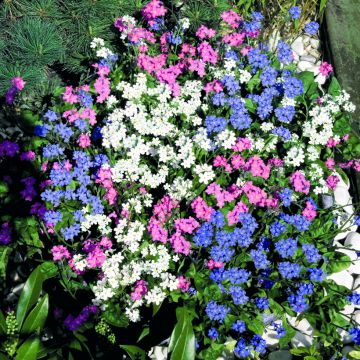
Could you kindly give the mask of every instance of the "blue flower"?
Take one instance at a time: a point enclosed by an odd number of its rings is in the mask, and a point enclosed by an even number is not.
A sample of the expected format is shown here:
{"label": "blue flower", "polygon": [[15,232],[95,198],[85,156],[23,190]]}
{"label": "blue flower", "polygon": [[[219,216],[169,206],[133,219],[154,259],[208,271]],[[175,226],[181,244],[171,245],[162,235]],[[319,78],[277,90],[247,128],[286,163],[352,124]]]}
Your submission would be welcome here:
{"label": "blue flower", "polygon": [[291,309],[299,313],[303,312],[304,311],[308,308],[308,305],[306,300],[303,295],[299,294],[291,294],[288,298],[288,299]]}
{"label": "blue flower", "polygon": [[44,118],[51,122],[54,122],[58,120],[58,114],[55,112],[49,109],[43,116],[43,118]]}
{"label": "blue flower", "polygon": [[226,104],[227,100],[225,95],[224,92],[220,92],[220,93],[214,95],[212,99],[212,103],[216,106],[224,106]]}
{"label": "blue flower", "polygon": [[293,77],[285,77],[283,81],[283,88],[284,86],[285,95],[290,98],[294,98],[299,95],[301,95],[304,91],[304,89],[303,84],[301,80]]}
{"label": "blue flower", "polygon": [[261,310],[267,310],[265,309],[269,308],[269,303],[268,299],[264,298],[265,297],[261,297],[259,298],[255,298],[255,303],[257,307]]}
{"label": "blue flower", "polygon": [[354,293],[347,297],[347,300],[355,305],[360,305],[360,293],[354,292]]}
{"label": "blue flower", "polygon": [[43,156],[46,158],[54,158],[64,153],[64,148],[61,147],[57,144],[54,144],[50,145],[46,145],[43,149]]}
{"label": "blue flower", "polygon": [[235,354],[239,357],[241,358],[245,358],[249,356],[250,356],[251,353],[249,348],[246,343],[246,341],[242,338],[240,338],[237,343],[234,349]]}
{"label": "blue flower", "polygon": [[256,334],[256,336],[255,334],[250,342],[250,344],[254,346],[254,350],[259,353],[263,353],[266,349],[267,345],[266,346],[266,342],[260,335]]}
{"label": "blue flower", "polygon": [[299,6],[294,6],[289,9],[289,14],[291,15],[292,19],[297,20],[300,18],[301,14],[301,10]]}
{"label": "blue flower", "polygon": [[60,135],[65,143],[68,143],[71,137],[74,133],[72,129],[64,124],[60,123],[55,125],[54,130],[58,135]]}
{"label": "blue flower", "polygon": [[217,246],[213,246],[210,251],[211,258],[216,261],[221,262],[226,262],[230,261],[235,251],[229,247],[227,246],[223,246],[219,245]]}
{"label": "blue flower", "polygon": [[226,119],[220,117],[212,116],[207,116],[205,119],[205,125],[207,129],[208,134],[210,134],[214,132],[216,133],[221,132],[225,130],[228,122]]}
{"label": "blue flower", "polygon": [[305,32],[310,35],[316,35],[319,29],[319,24],[317,22],[313,21],[308,23],[305,25]]}
{"label": "blue flower", "polygon": [[285,141],[289,141],[291,137],[291,134],[289,130],[281,126],[282,127],[275,127],[272,131],[273,134],[279,136]]}
{"label": "blue flower", "polygon": [[274,322],[271,324],[275,327],[274,328],[277,333],[276,337],[279,339],[285,336],[286,335],[286,331],[284,327],[280,324]]}
{"label": "blue flower", "polygon": [[276,84],[277,77],[278,73],[277,69],[276,69],[272,67],[266,67],[263,71],[261,75],[260,74],[260,79],[263,86],[272,86]]}
{"label": "blue flower", "polygon": [[220,229],[224,227],[226,223],[225,222],[224,216],[221,211],[215,211],[211,216],[210,223],[211,221],[211,224],[215,225],[217,229]]}
{"label": "blue flower", "polygon": [[279,41],[277,47],[277,56],[280,62],[284,64],[288,64],[292,62],[293,60],[293,52],[290,46],[284,42],[283,41]]}
{"label": "blue flower", "polygon": [[46,137],[48,133],[51,129],[51,126],[47,124],[43,125],[36,125],[34,129],[34,132],[36,136],[42,137]]}
{"label": "blue flower", "polygon": [[253,68],[253,70],[255,70],[259,68],[264,68],[269,65],[269,60],[265,54],[262,54],[260,50],[258,49],[252,49],[248,54],[248,59]]}
{"label": "blue flower", "polygon": [[213,228],[210,223],[203,223],[201,227],[197,230],[196,234],[193,239],[194,242],[197,246],[202,247],[207,247],[211,245],[214,234],[214,232]]}
{"label": "blue flower", "polygon": [[213,340],[217,339],[219,335],[218,331],[213,327],[209,329],[208,332],[208,337]]}
{"label": "blue flower", "polygon": [[251,274],[250,272],[244,269],[236,268],[229,268],[229,269],[225,271],[223,277],[229,280],[231,284],[236,284],[236,285],[240,284],[245,283],[247,282]]}
{"label": "blue flower", "polygon": [[258,269],[265,269],[270,266],[270,263],[266,256],[266,255],[262,250],[258,250],[252,249],[250,252],[251,257],[254,262],[255,267]]}
{"label": "blue flower", "polygon": [[279,271],[283,278],[290,279],[298,277],[300,275],[301,267],[299,264],[288,262],[281,262],[278,267]]}
{"label": "blue flower", "polygon": [[246,331],[246,326],[244,321],[240,320],[236,320],[232,325],[232,329],[239,333],[242,333]]}
{"label": "blue flower", "polygon": [[46,211],[44,215],[44,219],[47,223],[51,223],[54,227],[57,223],[61,222],[63,217],[61,212],[57,211]]}
{"label": "blue flower", "polygon": [[318,282],[322,282],[324,279],[325,274],[324,274],[323,270],[316,268],[309,268],[308,270],[310,274],[310,277],[311,281]]}
{"label": "blue flower", "polygon": [[279,121],[285,123],[290,123],[295,115],[295,107],[293,106],[288,105],[286,106],[277,108],[275,111],[275,113]]}
{"label": "blue flower", "polygon": [[80,232],[80,224],[75,223],[75,224],[66,228],[61,229],[61,233],[63,234],[65,240],[73,240],[75,236],[77,236]]}
{"label": "blue flower", "polygon": [[249,300],[249,298],[246,294],[245,290],[238,286],[230,286],[228,294],[229,293],[232,297],[233,301],[235,305],[242,305],[246,304]]}
{"label": "blue flower", "polygon": [[292,190],[288,188],[285,188],[278,194],[283,203],[283,205],[287,207],[291,205],[292,199]]}
{"label": "blue flower", "polygon": [[277,237],[281,235],[282,233],[286,231],[286,225],[281,223],[277,221],[270,225],[270,232],[273,236]]}
{"label": "blue flower", "polygon": [[351,328],[349,331],[349,333],[352,337],[352,339],[356,345],[360,345],[360,328]]}
{"label": "blue flower", "polygon": [[275,246],[276,249],[283,258],[288,257],[292,257],[297,249],[297,240],[295,239],[289,238],[285,240],[281,240],[276,243]]}
{"label": "blue flower", "polygon": [[302,249],[305,255],[307,261],[311,263],[315,263],[319,261],[321,259],[321,255],[320,255],[318,250],[314,245],[310,244],[303,244],[302,247]]}
{"label": "blue flower", "polygon": [[300,283],[297,293],[300,295],[304,296],[306,295],[310,295],[312,294],[314,289],[314,285],[310,283]]}
{"label": "blue flower", "polygon": [[210,320],[221,322],[222,324],[226,316],[230,310],[230,308],[226,307],[227,306],[217,304],[215,301],[211,300],[207,304],[205,311]]}

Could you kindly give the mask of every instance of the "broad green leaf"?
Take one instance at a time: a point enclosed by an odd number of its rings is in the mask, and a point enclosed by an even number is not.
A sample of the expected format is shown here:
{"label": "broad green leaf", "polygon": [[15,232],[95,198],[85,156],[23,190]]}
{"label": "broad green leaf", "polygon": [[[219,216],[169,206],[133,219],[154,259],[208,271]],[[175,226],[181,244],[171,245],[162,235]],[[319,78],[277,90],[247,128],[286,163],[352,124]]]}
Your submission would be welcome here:
{"label": "broad green leaf", "polygon": [[48,279],[56,276],[58,272],[58,269],[54,262],[50,261],[46,261],[39,265],[39,269],[43,277],[44,281]]}
{"label": "broad green leaf", "polygon": [[8,246],[1,246],[0,249],[0,278],[2,278],[4,279],[6,275],[6,269],[8,261],[9,256],[12,250],[12,248]]}
{"label": "broad green leaf", "polygon": [[0,360],[9,360],[9,358],[4,355],[5,354],[0,353]]}
{"label": "broad green leaf", "polygon": [[17,351],[16,355],[15,360],[36,360],[37,356],[37,354],[40,344],[40,340],[37,338],[33,338],[26,340],[20,347]]}
{"label": "broad green leaf", "polygon": [[178,308],[176,312],[177,314],[177,322],[171,336],[169,346],[169,350],[171,354],[170,360],[191,360],[195,359],[195,337],[192,325],[193,316],[186,307]]}
{"label": "broad green leaf", "polygon": [[19,301],[17,306],[16,319],[20,328],[26,315],[34,304],[36,303],[40,295],[42,289],[42,285],[44,278],[38,266],[30,275],[20,295]]}
{"label": "broad green leaf", "polygon": [[301,81],[302,81],[305,92],[306,93],[310,90],[315,82],[313,72],[307,71],[302,71],[298,76]]}
{"label": "broad green leaf", "polygon": [[348,268],[351,264],[351,259],[346,255],[342,255],[341,257],[336,259],[336,258],[329,262],[326,267],[328,273],[330,274],[334,273],[339,272]]}
{"label": "broad green leaf", "polygon": [[328,93],[333,96],[337,96],[340,95],[341,91],[341,87],[339,83],[335,77],[333,77],[330,84],[328,89]]}
{"label": "broad green leaf", "polygon": [[45,322],[48,315],[49,306],[49,302],[48,295],[47,293],[39,302],[30,313],[25,320],[24,324],[21,330],[22,333],[30,333],[41,330],[44,325]]}
{"label": "broad green leaf", "polygon": [[120,349],[121,348],[126,351],[126,352],[132,360],[145,360],[146,353],[145,352],[145,351],[140,348],[136,346],[130,345],[120,345]]}
{"label": "broad green leaf", "polygon": [[294,355],[302,355],[307,354],[309,353],[307,348],[303,347],[298,347],[300,348],[295,348],[290,350],[290,353]]}
{"label": "broad green leaf", "polygon": [[122,312],[119,305],[111,305],[104,311],[103,316],[104,320],[111,325],[118,327],[127,327],[128,325],[128,320],[124,314]]}
{"label": "broad green leaf", "polygon": [[360,359],[360,351],[352,350],[354,351],[350,351],[349,354],[353,359]]}

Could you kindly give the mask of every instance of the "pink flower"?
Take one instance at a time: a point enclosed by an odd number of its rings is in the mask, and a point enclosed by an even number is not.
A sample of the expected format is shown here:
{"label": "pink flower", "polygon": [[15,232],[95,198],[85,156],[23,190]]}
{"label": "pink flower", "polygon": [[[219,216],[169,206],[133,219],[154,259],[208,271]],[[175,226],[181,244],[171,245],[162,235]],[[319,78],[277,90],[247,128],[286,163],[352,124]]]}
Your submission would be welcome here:
{"label": "pink flower", "polygon": [[198,219],[209,221],[213,212],[214,212],[214,209],[206,204],[206,203],[202,198],[198,196],[192,201],[191,206]]}
{"label": "pink flower", "polygon": [[79,100],[77,95],[75,94],[73,94],[73,87],[71,86],[67,86],[65,92],[63,94],[63,100],[69,103],[70,104],[74,104],[78,102]]}
{"label": "pink flower", "polygon": [[245,172],[246,171],[250,171],[251,172],[253,177],[259,176],[265,179],[268,179],[270,175],[270,166],[264,164],[263,160],[259,157],[259,156],[255,155],[249,159],[246,163],[244,167]]}
{"label": "pink flower", "polygon": [[209,260],[207,265],[209,269],[218,268],[222,268],[224,265],[224,263],[222,262],[215,261],[212,259]]}
{"label": "pink flower", "polygon": [[115,188],[111,187],[110,189],[109,187],[105,195],[105,199],[108,201],[109,205],[113,205],[117,202],[116,201],[118,194],[117,190]]}
{"label": "pink flower", "polygon": [[310,181],[306,180],[304,176],[300,171],[295,171],[290,177],[291,184],[292,184],[296,192],[301,192],[307,195],[309,193],[310,189]]}
{"label": "pink flower", "polygon": [[221,17],[230,27],[234,29],[238,27],[241,20],[240,16],[232,10],[228,11],[221,14]]}
{"label": "pink flower", "polygon": [[153,0],[145,6],[142,10],[142,14],[147,21],[150,22],[155,19],[159,17],[163,17],[167,12],[167,9],[164,7],[162,2],[158,0]]}
{"label": "pink flower", "polygon": [[245,161],[244,158],[237,154],[238,155],[234,155],[231,159],[231,163],[234,169],[238,170],[245,165]]}
{"label": "pink flower", "polygon": [[62,258],[69,259],[72,257],[66,247],[62,245],[57,245],[59,246],[53,246],[51,250],[53,258],[54,261],[58,261],[64,259]]}
{"label": "pink flower", "polygon": [[189,241],[187,241],[180,233],[176,233],[170,237],[170,242],[173,248],[176,253],[180,253],[186,255],[188,255],[190,252],[191,245]]}
{"label": "pink flower", "polygon": [[190,217],[186,219],[176,219],[174,223],[175,223],[175,226],[176,232],[192,234],[194,230],[195,230],[200,226],[199,223],[192,217]]}
{"label": "pink flower", "polygon": [[250,139],[245,137],[246,138],[239,138],[235,144],[235,145],[232,146],[232,150],[233,150],[236,152],[241,152],[245,150],[250,149],[252,144]]}
{"label": "pink flower", "polygon": [[326,146],[330,148],[335,147],[339,144],[340,144],[340,140],[337,140],[333,138],[330,138],[327,142]]}
{"label": "pink flower", "polygon": [[310,221],[314,219],[315,218],[317,214],[315,209],[310,201],[308,201],[307,200],[306,205],[305,209],[302,212],[302,214],[306,219]]}
{"label": "pink flower", "polygon": [[168,238],[168,232],[162,226],[159,220],[158,220],[153,217],[149,220],[148,231],[153,241],[159,241],[165,244],[167,242]]}
{"label": "pink flower", "polygon": [[25,151],[27,152],[23,152],[20,156],[20,160],[25,161],[33,161],[35,158],[35,152],[31,151]]}
{"label": "pink flower", "polygon": [[218,93],[222,91],[223,89],[223,87],[220,81],[218,80],[214,80],[210,82],[209,82],[204,86],[204,90],[207,94],[211,92],[215,92]]}
{"label": "pink flower", "polygon": [[147,293],[148,289],[147,286],[147,282],[143,280],[138,280],[135,285],[135,289],[134,290],[131,294],[131,297],[133,301],[140,300],[142,296],[143,296]]}
{"label": "pink flower", "polygon": [[227,216],[228,223],[230,226],[235,224],[239,222],[239,214],[241,213],[245,213],[249,211],[249,209],[247,205],[241,201],[237,203],[233,210],[228,213]]}
{"label": "pink flower", "polygon": [[225,157],[219,155],[215,157],[213,161],[213,166],[216,167],[224,167],[225,171],[230,173],[232,170],[232,168]]}
{"label": "pink flower", "polygon": [[103,238],[102,236],[100,243],[99,243],[104,249],[108,250],[112,248],[112,242],[108,237],[104,236]]}
{"label": "pink flower", "polygon": [[216,31],[212,29],[205,27],[207,26],[201,25],[201,27],[197,30],[196,35],[198,37],[203,40],[203,39],[208,38],[208,39],[212,38],[216,35]]}
{"label": "pink flower", "polygon": [[242,189],[245,193],[247,196],[250,203],[255,205],[257,206],[264,207],[266,206],[267,194],[261,189],[253,184],[252,181],[247,181],[249,182],[246,182],[242,188]]}
{"label": "pink flower", "polygon": [[218,58],[218,54],[212,47],[208,42],[204,41],[197,47],[197,49],[201,58],[204,62],[208,62],[214,65],[217,62]]}
{"label": "pink flower", "polygon": [[23,90],[24,87],[26,83],[23,79],[22,77],[13,77],[11,81],[12,86],[13,86],[19,91]]}
{"label": "pink flower", "polygon": [[183,291],[183,292],[187,292],[189,290],[191,282],[183,276],[181,276],[177,278],[178,282],[177,288]]}
{"label": "pink flower", "polygon": [[335,175],[330,175],[332,176],[329,176],[326,180],[327,185],[333,190],[335,190],[335,189],[337,185],[340,181],[340,178],[339,177]]}
{"label": "pink flower", "polygon": [[90,268],[94,268],[101,267],[103,263],[104,263],[106,258],[105,254],[102,249],[100,249],[97,245],[94,250],[87,255],[86,260],[87,263]]}
{"label": "pink flower", "polygon": [[[246,34],[243,32],[241,33],[233,33],[225,35],[222,39],[223,42],[229,45],[234,47],[238,47],[242,44],[243,44]],[[250,51],[246,49],[248,48],[242,48],[240,52],[245,56]]]}
{"label": "pink flower", "polygon": [[91,143],[90,138],[89,136],[85,134],[81,134],[78,141],[79,142],[79,146],[82,148],[86,148],[86,147],[90,146]]}
{"label": "pink flower", "polygon": [[333,170],[335,165],[335,163],[334,159],[330,158],[326,160],[325,164],[328,169]]}
{"label": "pink flower", "polygon": [[319,69],[321,74],[326,77],[331,73],[333,72],[333,68],[332,65],[326,62],[324,62],[320,64],[320,68]]}

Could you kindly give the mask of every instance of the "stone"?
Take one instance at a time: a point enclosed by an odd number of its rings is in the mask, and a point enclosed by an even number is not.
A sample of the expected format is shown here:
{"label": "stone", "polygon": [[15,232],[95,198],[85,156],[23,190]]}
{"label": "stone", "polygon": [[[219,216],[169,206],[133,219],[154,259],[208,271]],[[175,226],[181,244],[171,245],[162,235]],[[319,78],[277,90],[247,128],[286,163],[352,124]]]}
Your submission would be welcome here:
{"label": "stone", "polygon": [[311,40],[311,37],[307,35],[304,35],[302,38],[303,42],[305,46],[309,45]]}
{"label": "stone", "polygon": [[300,56],[304,55],[306,54],[304,45],[303,40],[301,37],[298,37],[291,45],[291,49],[297,54]]}
{"label": "stone", "polygon": [[320,52],[318,50],[314,49],[313,49],[309,51],[309,55],[313,56],[315,59],[319,59],[321,56]]}
{"label": "stone", "polygon": [[148,355],[149,358],[155,360],[166,360],[167,358],[168,351],[167,347],[160,346],[156,346],[151,349],[149,354]]}
{"label": "stone", "polygon": [[349,353],[349,352],[354,350],[354,347],[349,346],[345,346],[342,350],[341,352],[343,356],[347,356]]}
{"label": "stone", "polygon": [[330,275],[327,278],[333,280],[336,284],[344,286],[350,290],[351,290],[354,282],[354,278],[352,276],[348,271],[344,270]]}
{"label": "stone", "polygon": [[312,38],[311,40],[310,38],[310,43],[313,48],[318,49],[320,48],[320,41],[317,39]]}
{"label": "stone", "polygon": [[303,61],[310,62],[308,63],[315,64],[317,59],[314,56],[310,55],[304,55],[302,56],[301,56],[300,60]]}
{"label": "stone", "polygon": [[343,343],[344,344],[348,344],[352,342],[352,338],[350,334],[346,331],[342,329],[338,328],[337,327],[337,332],[338,332],[341,338],[341,340]]}
{"label": "stone", "polygon": [[290,360],[292,359],[292,355],[289,351],[285,350],[278,350],[280,351],[275,351],[270,353],[268,359],[271,360]]}
{"label": "stone", "polygon": [[347,236],[344,245],[346,246],[357,251],[360,251],[360,234],[356,232],[350,232]]}
{"label": "stone", "polygon": [[342,206],[348,205],[351,204],[351,197],[349,192],[346,188],[341,186],[337,186],[334,192],[334,199],[336,204]]}
{"label": "stone", "polygon": [[301,347],[309,347],[313,344],[314,338],[314,337],[309,335],[303,334],[300,332],[296,332],[295,336],[292,338],[291,342],[292,346],[296,348]]}
{"label": "stone", "polygon": [[270,34],[268,42],[269,48],[270,52],[271,51],[275,50],[280,39],[281,39],[279,31],[276,30]]}
{"label": "stone", "polygon": [[319,67],[315,65],[316,66],[312,66],[311,68],[307,69],[315,74],[313,75],[316,76],[320,73],[320,71]]}
{"label": "stone", "polygon": [[313,65],[313,64],[306,61],[300,61],[297,65],[298,69],[301,71],[305,71],[310,69]]}
{"label": "stone", "polygon": [[317,75],[315,79],[315,83],[316,82],[320,85],[324,85],[326,81],[327,78],[323,75],[321,73]]}
{"label": "stone", "polygon": [[357,324],[356,325],[357,328],[360,324],[360,312],[359,310],[355,312],[354,311],[352,318]]}
{"label": "stone", "polygon": [[302,321],[298,321],[296,317],[291,317],[287,315],[287,318],[290,325],[301,332],[307,335],[312,335],[314,331],[314,330],[310,323],[305,319],[300,320]]}
{"label": "stone", "polygon": [[357,260],[358,257],[356,251],[354,250],[349,249],[345,249],[341,248],[342,249],[336,249],[336,252],[342,253],[348,256],[349,256],[350,260],[354,261]]}

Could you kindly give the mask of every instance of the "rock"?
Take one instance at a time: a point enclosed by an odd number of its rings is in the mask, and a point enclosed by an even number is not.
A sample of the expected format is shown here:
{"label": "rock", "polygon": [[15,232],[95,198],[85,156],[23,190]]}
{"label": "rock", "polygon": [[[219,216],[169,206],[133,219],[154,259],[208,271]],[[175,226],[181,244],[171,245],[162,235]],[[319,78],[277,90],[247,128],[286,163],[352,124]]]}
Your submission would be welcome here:
{"label": "rock", "polygon": [[354,281],[353,288],[352,290],[359,290],[360,288],[360,276],[357,276]]}
{"label": "rock", "polygon": [[345,344],[351,343],[352,342],[352,338],[350,334],[346,331],[342,329],[338,328],[337,327],[337,332],[338,332],[341,338],[341,341]]}
{"label": "rock", "polygon": [[289,351],[285,350],[281,350],[277,351],[270,353],[268,359],[271,360],[290,360],[292,359],[292,355]]}
{"label": "rock", "polygon": [[349,249],[345,249],[341,248],[343,249],[336,249],[336,252],[342,253],[348,256],[351,260],[352,261],[358,260],[357,259],[358,257],[356,251],[354,250]]}
{"label": "rock", "polygon": [[317,59],[311,55],[303,55],[305,56],[301,56],[300,60],[303,61],[310,62],[308,63],[315,64]]}
{"label": "rock", "polygon": [[343,206],[351,204],[351,197],[349,192],[346,188],[341,186],[337,186],[334,192],[334,196],[335,202],[337,205]]}
{"label": "rock", "polygon": [[311,40],[311,37],[306,35],[302,37],[303,42],[305,46],[309,45]]}
{"label": "rock", "polygon": [[312,39],[314,38],[310,39],[310,43],[313,48],[318,49],[320,46],[320,41],[317,39]]}
{"label": "rock", "polygon": [[148,356],[150,359],[159,360],[166,360],[168,351],[167,347],[157,346],[156,346],[152,348],[149,353]]}
{"label": "rock", "polygon": [[354,280],[350,273],[348,271],[344,270],[330,275],[327,278],[333,280],[336,284],[344,286],[350,290],[351,290],[354,282]]}
{"label": "rock", "polygon": [[347,236],[344,245],[346,246],[357,251],[360,251],[360,234],[356,232],[350,232]]}
{"label": "rock", "polygon": [[295,336],[292,338],[291,342],[292,346],[296,348],[301,347],[309,347],[313,344],[314,338],[313,336],[303,334],[299,332],[296,332]]}
{"label": "rock", "polygon": [[316,76],[315,81],[316,82],[320,85],[324,85],[326,81],[326,77],[320,73]]}
{"label": "rock", "polygon": [[314,73],[314,76],[317,76],[320,72],[320,71],[319,67],[315,65],[316,66],[313,66],[308,70]]}
{"label": "rock", "polygon": [[326,194],[321,194],[320,198],[321,200],[321,204],[322,208],[326,209],[332,207],[334,203],[334,197],[332,195]]}
{"label": "rock", "polygon": [[341,313],[346,315],[350,315],[354,313],[355,309],[355,306],[353,304],[349,304],[345,306],[343,310],[341,310]]}
{"label": "rock", "polygon": [[275,30],[277,31],[272,32],[269,37],[268,43],[269,47],[270,52],[271,51],[275,50],[280,39],[281,39],[279,31]]}
{"label": "rock", "polygon": [[360,273],[360,259],[356,259],[358,260],[353,261],[352,265],[347,269],[349,273],[353,275],[354,274],[359,275]]}
{"label": "rock", "polygon": [[343,356],[347,356],[348,355],[350,351],[354,350],[354,347],[349,346],[345,346],[342,350],[341,352]]}
{"label": "rock", "polygon": [[355,312],[354,311],[352,318],[357,324],[356,327],[360,325],[360,312],[359,310]]}
{"label": "rock", "polygon": [[[262,336],[263,338],[266,342],[269,347],[272,348],[276,347],[279,343],[279,339],[277,337],[277,333],[274,327],[275,326],[269,326],[267,327],[266,327],[264,332]],[[277,320],[274,322],[281,325],[283,321]]]}
{"label": "rock", "polygon": [[310,323],[305,319],[300,320],[302,321],[298,321],[296,317],[293,317],[287,316],[288,321],[291,326],[298,330],[302,333],[309,335],[312,335],[314,331],[314,330]]}
{"label": "rock", "polygon": [[300,61],[297,66],[300,71],[305,71],[310,69],[313,65],[313,64],[306,61]]}
{"label": "rock", "polygon": [[306,54],[304,45],[303,40],[301,37],[298,37],[291,45],[292,50],[297,54],[300,56],[302,56]]}
{"label": "rock", "polygon": [[314,49],[313,49],[309,51],[309,55],[313,56],[317,61],[321,56],[320,52],[318,50]]}

